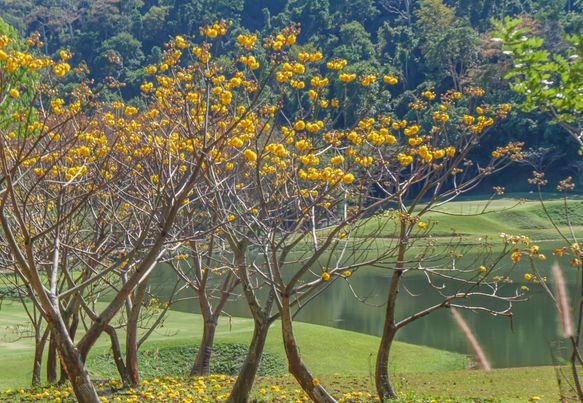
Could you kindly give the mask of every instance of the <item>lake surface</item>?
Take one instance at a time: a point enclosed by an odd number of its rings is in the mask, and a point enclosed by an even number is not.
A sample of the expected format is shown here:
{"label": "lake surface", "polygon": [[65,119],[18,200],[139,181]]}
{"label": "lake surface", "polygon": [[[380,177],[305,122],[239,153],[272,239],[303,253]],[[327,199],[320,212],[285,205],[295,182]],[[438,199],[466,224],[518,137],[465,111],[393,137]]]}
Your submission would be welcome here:
{"label": "lake surface", "polygon": [[[523,280],[524,268],[517,267],[512,277],[515,281],[512,288],[527,284],[531,290],[529,301],[514,304],[512,319],[504,317],[493,317],[485,313],[462,312],[464,316],[494,367],[510,367],[554,364],[550,345],[559,340],[559,325],[554,304],[541,287]],[[375,335],[381,335],[386,298],[391,272],[372,269],[359,271],[350,278],[354,291],[369,297],[366,303],[359,302],[344,281],[337,281],[314,301],[299,313],[296,320]],[[460,332],[449,310],[442,310],[433,313],[403,328],[398,335],[398,340],[462,353],[471,353],[465,338]],[[441,301],[429,287],[424,277],[415,275],[405,280],[399,296],[398,319]],[[160,268],[153,273],[152,282],[160,296],[166,294],[174,285],[174,275],[170,269]],[[568,266],[568,259],[563,258],[562,265],[570,286],[571,296],[575,295],[578,271]],[[232,316],[250,316],[244,300],[230,302],[225,310]],[[191,312],[198,312],[198,301],[190,300],[175,304],[174,309]],[[553,261],[549,244],[544,250],[550,258],[541,269],[546,276]]]}

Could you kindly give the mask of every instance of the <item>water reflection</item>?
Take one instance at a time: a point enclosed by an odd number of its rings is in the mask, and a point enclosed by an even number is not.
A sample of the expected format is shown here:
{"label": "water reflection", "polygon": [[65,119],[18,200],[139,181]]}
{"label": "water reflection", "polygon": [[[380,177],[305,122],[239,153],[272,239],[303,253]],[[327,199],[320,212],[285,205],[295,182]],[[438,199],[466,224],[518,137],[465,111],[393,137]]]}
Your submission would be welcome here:
{"label": "water reflection", "polygon": [[[515,304],[512,319],[504,317],[493,317],[484,313],[463,312],[464,316],[473,330],[494,367],[509,367],[553,364],[549,344],[558,339],[558,325],[553,304],[540,287],[529,284],[531,291],[530,301]],[[381,334],[385,300],[388,288],[390,272],[375,270],[361,271],[351,277],[351,284],[355,291],[368,297],[365,303],[359,302],[344,281],[337,281],[297,316],[297,320],[375,335]],[[441,310],[421,319],[400,330],[398,340],[463,353],[469,353],[466,341],[457,328],[448,310]],[[418,275],[405,280],[407,289],[420,295],[413,296],[402,289],[399,298],[398,318],[402,318],[439,301],[434,292],[427,292],[426,280]],[[157,293],[164,294],[171,291],[174,275],[171,270],[162,267],[154,271],[152,283],[157,285]],[[248,308],[243,301],[228,303],[226,309],[229,314],[236,316],[249,316]],[[190,312],[198,312],[197,301],[191,300],[178,303],[174,309]],[[565,271],[574,296],[577,271],[567,267]],[[514,279],[520,278],[525,269],[518,269]],[[516,282],[512,287],[519,287],[522,283]],[[543,271],[545,275],[549,271],[547,266]]]}

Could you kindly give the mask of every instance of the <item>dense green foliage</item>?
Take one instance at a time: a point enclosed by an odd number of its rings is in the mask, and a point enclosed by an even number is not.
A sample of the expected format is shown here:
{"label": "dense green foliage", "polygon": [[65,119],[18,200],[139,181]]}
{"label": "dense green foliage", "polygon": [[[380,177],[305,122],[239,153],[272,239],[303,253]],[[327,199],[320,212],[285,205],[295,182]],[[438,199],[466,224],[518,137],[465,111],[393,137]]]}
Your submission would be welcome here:
{"label": "dense green foliage", "polygon": [[[491,21],[520,15],[528,27],[544,40],[544,49],[565,49],[570,45],[564,36],[576,34],[583,29],[583,1],[579,0],[242,0],[70,0],[0,0],[0,16],[24,35],[39,31],[45,44],[43,51],[51,55],[63,48],[71,49],[78,61],[86,61],[96,80],[111,76],[125,83],[120,95],[127,99],[136,98],[145,75],[143,67],[160,60],[165,42],[177,34],[197,37],[200,26],[221,19],[232,20],[234,32],[259,32],[267,35],[293,23],[301,23],[302,33],[298,39],[298,47],[310,49],[317,48],[328,54],[347,59],[357,72],[380,68],[400,76],[399,88],[394,92],[393,107],[403,110],[419,90],[460,88],[466,85],[478,85],[487,90],[487,102],[514,101],[519,104],[524,97],[513,92],[503,78],[511,67],[498,42],[492,40],[490,33],[494,28]],[[543,164],[555,178],[566,176],[566,171],[579,167],[573,140],[562,135],[561,130],[542,112],[532,111],[527,114],[515,114],[497,129],[496,136],[524,142],[533,150],[532,161],[535,166]],[[519,180],[514,180],[508,185],[525,185],[531,166],[518,170]],[[565,157],[570,157],[571,166],[564,165]]]}
{"label": "dense green foliage", "polygon": [[521,19],[510,20],[507,16],[503,23],[497,23],[498,32],[497,37],[504,42],[503,49],[513,55],[514,64],[505,77],[516,80],[511,87],[518,93],[524,95],[525,99],[521,106],[523,110],[530,111],[537,109],[547,113],[554,121],[560,125],[583,146],[583,32],[565,36],[568,43],[564,49],[555,50],[551,52],[544,48],[545,42],[542,37],[532,35],[532,31],[529,27],[525,27]]}
{"label": "dense green foliage", "polygon": [[[192,365],[192,359],[196,354],[199,346],[185,346],[143,349],[139,353],[141,377],[147,379],[155,378],[161,374],[165,376],[181,376],[189,372]],[[215,374],[236,375],[243,363],[248,347],[244,344],[235,343],[231,344],[225,344],[217,343],[213,349],[213,360],[211,366],[211,373]],[[286,362],[280,357],[267,353],[262,357],[258,375],[281,375],[286,373]],[[92,358],[91,369],[101,376],[106,376],[110,378],[115,378],[117,374],[113,360],[109,351]]]}

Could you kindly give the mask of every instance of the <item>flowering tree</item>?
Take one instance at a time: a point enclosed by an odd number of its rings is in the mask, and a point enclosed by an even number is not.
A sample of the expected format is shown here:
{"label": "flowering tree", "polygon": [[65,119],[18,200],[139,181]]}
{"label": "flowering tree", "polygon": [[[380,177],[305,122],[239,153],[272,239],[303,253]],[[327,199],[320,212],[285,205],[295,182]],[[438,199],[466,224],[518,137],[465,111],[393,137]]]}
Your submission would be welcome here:
{"label": "flowering tree", "polygon": [[[454,307],[487,312],[496,315],[508,315],[514,301],[522,300],[524,292],[513,288],[506,290],[500,283],[501,277],[492,275],[498,268],[501,257],[509,252],[508,246],[503,247],[498,256],[479,256],[483,263],[472,262],[472,266],[465,267],[457,261],[463,254],[457,247],[441,245],[442,251],[430,243],[422,248],[423,252],[413,249],[414,245],[419,243],[418,237],[430,235],[431,226],[422,221],[424,214],[435,209],[477,186],[484,177],[491,175],[507,166],[512,160],[522,159],[521,144],[510,144],[499,147],[491,153],[491,160],[483,166],[470,160],[471,152],[495,121],[504,118],[511,109],[509,105],[492,106],[479,103],[484,90],[473,87],[466,87],[464,93],[451,91],[438,97],[433,91],[425,91],[409,105],[413,113],[409,122],[394,118],[391,127],[397,134],[409,138],[396,157],[396,164],[392,165],[385,163],[377,169],[380,173],[375,179],[375,183],[381,190],[381,197],[393,199],[396,203],[393,216],[396,222],[394,237],[399,240],[394,259],[388,266],[393,272],[389,282],[384,326],[376,362],[375,377],[377,391],[381,400],[396,398],[396,394],[389,382],[388,365],[391,345],[398,331],[409,324],[437,310]],[[423,273],[428,281],[428,292],[435,291],[442,301],[404,318],[397,318],[398,295],[405,277],[414,273]],[[506,307],[500,310],[492,303],[506,301]],[[492,247],[485,244],[480,246],[479,250],[488,250]],[[479,302],[472,301],[474,296],[480,296]]]}
{"label": "flowering tree", "polygon": [[[222,223],[209,209],[199,210],[190,205],[184,209],[184,217],[190,222],[183,226],[190,236],[201,232],[203,228],[211,232],[204,238],[192,238],[184,249],[185,253],[176,255],[174,259],[168,262],[177,275],[180,281],[184,282],[186,288],[193,290],[196,294],[203,319],[203,335],[190,374],[192,376],[206,376],[210,374],[210,366],[216,329],[219,318],[226,304],[233,295],[234,291],[240,283],[233,270],[233,261],[223,240],[217,232]],[[207,190],[198,189],[207,196],[213,193]],[[189,217],[198,217],[196,223]],[[178,226],[183,225],[180,220]]]}
{"label": "flowering tree", "polygon": [[[440,308],[452,306],[452,302],[479,293],[510,302],[521,298],[520,292],[502,296],[496,282],[488,285],[483,274],[476,279],[458,278],[456,268],[449,276],[461,285],[452,295],[444,295],[444,303],[403,320],[395,329],[394,312],[400,279],[405,271],[405,255],[411,246],[414,228],[426,228],[419,220],[426,211],[476,186],[480,180],[507,165],[509,159],[520,158],[520,145],[512,144],[495,150],[488,166],[473,168],[467,157],[484,132],[493,125],[495,117],[504,118],[510,109],[509,105],[494,107],[467,102],[465,115],[456,105],[464,96],[459,92],[449,92],[441,97],[442,104],[430,106],[418,99],[410,105],[416,119],[413,123],[365,110],[361,118],[339,125],[352,98],[348,90],[380,92],[376,74],[345,73],[346,62],[342,60],[324,62],[321,52],[301,52],[295,56],[285,53],[286,44],[295,42],[295,32],[288,30],[265,41],[266,54],[262,60],[246,53],[239,57],[243,64],[257,63],[258,75],[270,88],[270,97],[262,98],[253,111],[253,123],[246,123],[252,130],[232,139],[224,158],[224,166],[216,165],[210,170],[212,187],[220,190],[204,204],[213,208],[212,214],[225,223],[220,230],[232,250],[237,273],[256,325],[249,356],[230,397],[235,401],[248,394],[269,325],[275,318],[281,318],[284,342],[290,370],[305,391],[316,401],[334,401],[302,361],[293,331],[293,317],[297,308],[303,306],[326,288],[330,280],[350,277],[355,269],[393,258],[397,262],[388,305],[387,329],[379,350],[377,370],[380,397],[394,396],[389,385],[386,393],[380,388],[388,384],[387,367],[389,349],[397,329]],[[370,216],[391,204],[396,205],[398,245],[380,249],[372,256],[365,255],[371,239],[351,238]],[[252,51],[255,38],[243,35],[237,38],[242,49]],[[468,97],[477,99],[484,93],[479,88],[467,88]],[[449,120],[450,108],[460,117],[454,128]],[[382,85],[394,85],[398,78],[385,75]],[[431,102],[437,97],[432,91],[426,91],[421,96]],[[256,290],[267,288],[262,303]],[[420,207],[425,195],[431,195],[431,202]],[[227,181],[222,174],[225,170],[234,172]],[[481,289],[482,284],[490,288],[487,293]],[[269,67],[260,68],[267,59]]]}
{"label": "flowering tree", "polygon": [[[210,79],[207,64],[197,63],[179,71],[168,69],[179,61],[183,44],[179,39],[166,55],[164,71],[157,75],[157,85],[145,83],[142,91],[154,94],[144,112],[119,102],[102,106],[95,104],[89,87],[83,84],[66,96],[58,97],[52,79],[64,77],[71,69],[66,60],[70,56],[64,51],[59,62],[12,50],[3,38],[1,91],[3,110],[15,111],[6,115],[2,136],[2,194],[1,214],[3,251],[7,251],[6,261],[28,284],[33,302],[38,305],[54,337],[61,363],[80,401],[99,401],[83,364],[91,348],[132,294],[134,299],[158,261],[183,242],[174,226],[179,211],[197,199],[193,192],[202,170],[211,165],[240,118],[226,113],[227,96],[217,97],[208,90]],[[101,312],[91,313],[86,309],[92,324],[76,344],[60,305],[69,298],[82,308],[86,305],[81,296],[103,281],[115,290],[113,298]],[[19,75],[31,70],[52,75],[30,89],[32,102],[24,106],[20,101]],[[95,109],[90,119],[80,114],[90,103]],[[72,266],[84,274],[74,277],[69,270]],[[200,49],[199,56],[204,60],[208,51]],[[70,265],[69,261],[73,256],[79,266]]]}

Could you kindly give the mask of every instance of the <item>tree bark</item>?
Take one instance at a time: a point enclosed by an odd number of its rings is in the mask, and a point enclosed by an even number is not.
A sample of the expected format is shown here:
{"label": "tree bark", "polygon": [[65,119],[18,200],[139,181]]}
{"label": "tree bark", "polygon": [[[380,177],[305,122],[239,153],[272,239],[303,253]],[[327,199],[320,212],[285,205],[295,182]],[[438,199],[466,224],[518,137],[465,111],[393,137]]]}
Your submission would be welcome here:
{"label": "tree bark", "polygon": [[216,332],[217,323],[214,317],[212,317],[204,321],[203,328],[203,336],[192,368],[189,376],[208,376],[210,373],[210,363],[213,350],[215,332]]}
{"label": "tree bark", "polygon": [[334,403],[336,401],[312,375],[303,362],[297,345],[293,331],[293,325],[288,295],[282,297],[281,312],[281,319],[284,345],[286,354],[288,361],[289,372],[293,375],[302,388],[315,403]]}
{"label": "tree bark", "polygon": [[257,374],[271,322],[266,322],[254,320],[254,331],[246,358],[242,367],[238,375],[228,400],[229,403],[247,403]]}
{"label": "tree bark", "polygon": [[402,220],[400,227],[400,240],[395,270],[391,278],[387,300],[383,332],[379,346],[375,368],[375,382],[378,395],[381,402],[398,398],[390,383],[388,371],[388,366],[391,347],[398,329],[395,324],[395,313],[400,284],[404,271],[404,263],[405,255],[408,247],[407,226]]}
{"label": "tree bark", "polygon": [[[76,307],[72,307],[73,311],[71,315],[71,324],[69,328],[69,336],[73,341],[75,340],[76,332],[78,328],[79,320],[79,315],[78,306]],[[66,383],[67,379],[67,375],[63,367],[61,365],[61,374],[60,379],[58,383],[62,385]],[[66,317],[64,322],[68,323],[69,319]]]}
{"label": "tree bark", "polygon": [[37,329],[35,336],[35,349],[33,366],[32,377],[32,386],[39,386],[41,383],[42,358],[44,353],[45,346],[50,332],[47,327],[41,337],[40,330],[41,329]]}
{"label": "tree bark", "polygon": [[388,366],[391,346],[397,331],[397,329],[390,323],[385,323],[385,327],[378,350],[375,369],[375,382],[378,395],[381,401],[384,401],[393,399],[397,399],[397,395],[391,385],[388,372]]}
{"label": "tree bark", "polygon": [[47,319],[47,323],[51,324],[51,338],[54,342],[59,356],[61,365],[64,369],[71,384],[74,393],[78,401],[84,403],[99,403],[100,401],[97,393],[86,370],[84,362],[80,353],[69,336],[67,328],[58,313],[53,311],[52,314],[57,316]]}
{"label": "tree bark", "polygon": [[65,369],[67,376],[71,383],[75,395],[78,401],[84,403],[96,403],[100,402],[98,395],[89,377],[79,353],[72,343],[59,343],[58,348],[61,364]]}
{"label": "tree bark", "polygon": [[124,386],[131,385],[131,380],[128,371],[122,357],[121,350],[118,337],[114,327],[109,325],[104,331],[110,336],[113,357],[117,369]]}
{"label": "tree bark", "polygon": [[47,383],[52,384],[56,383],[57,379],[57,360],[56,345],[53,334],[51,334],[49,342],[48,356],[46,365],[47,367]]}
{"label": "tree bark", "polygon": [[138,346],[138,324],[141,310],[149,277],[149,275],[137,288],[134,293],[131,309],[128,315],[128,319],[126,333],[126,364],[129,380],[132,387],[137,387],[139,380]]}

